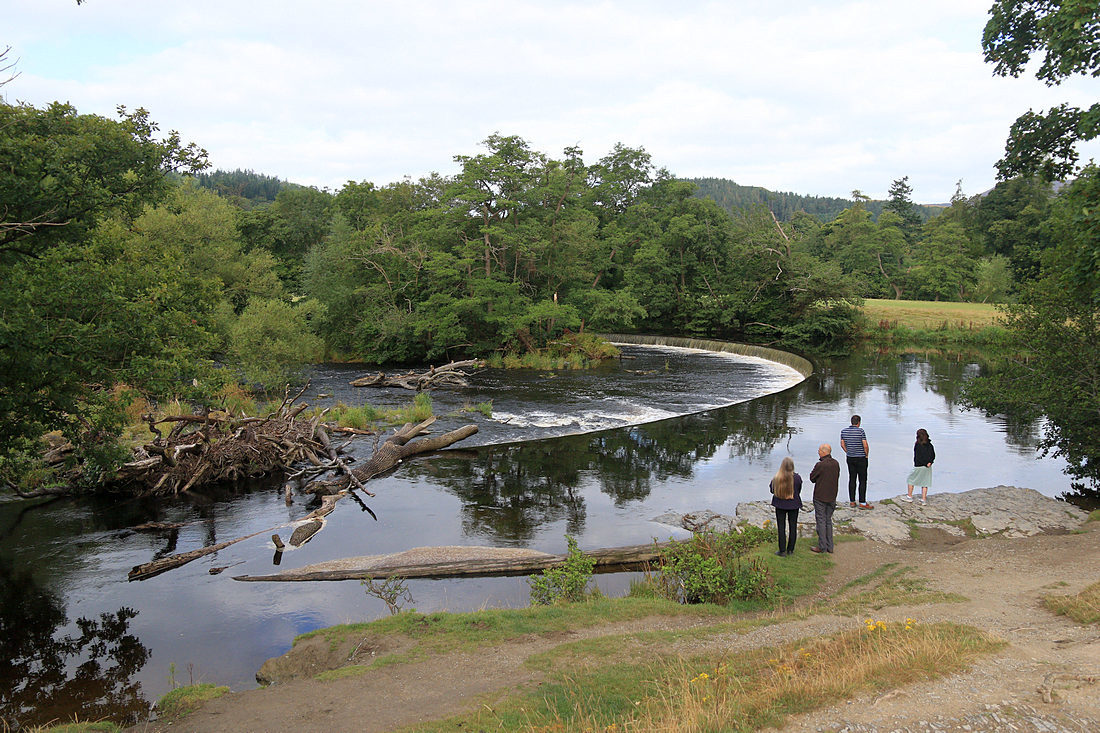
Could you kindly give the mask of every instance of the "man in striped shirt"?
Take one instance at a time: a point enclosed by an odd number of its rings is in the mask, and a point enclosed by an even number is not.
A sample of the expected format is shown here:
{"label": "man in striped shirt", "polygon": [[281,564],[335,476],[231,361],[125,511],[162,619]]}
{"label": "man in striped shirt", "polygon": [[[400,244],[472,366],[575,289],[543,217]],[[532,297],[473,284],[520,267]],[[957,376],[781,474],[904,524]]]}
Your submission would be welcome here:
{"label": "man in striped shirt", "polygon": [[841,444],[846,455],[846,460],[848,471],[848,486],[850,506],[856,507],[856,488],[858,479],[859,502],[858,506],[862,509],[872,509],[873,505],[869,504],[866,499],[867,481],[867,472],[869,449],[865,431],[860,427],[861,419],[860,415],[853,415],[851,419],[851,425],[843,429],[841,433]]}

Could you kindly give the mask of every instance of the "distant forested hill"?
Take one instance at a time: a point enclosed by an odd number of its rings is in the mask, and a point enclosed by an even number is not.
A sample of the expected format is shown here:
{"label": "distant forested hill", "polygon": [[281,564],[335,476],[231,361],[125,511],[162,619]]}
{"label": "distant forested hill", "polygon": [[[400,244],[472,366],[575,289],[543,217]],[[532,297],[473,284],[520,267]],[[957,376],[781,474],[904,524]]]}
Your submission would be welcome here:
{"label": "distant forested hill", "polygon": [[245,209],[274,202],[280,190],[287,187],[295,188],[299,186],[275,177],[248,170],[225,171],[220,169],[207,173],[199,173],[194,176],[200,186],[214,191]]}
{"label": "distant forested hill", "polygon": [[[775,192],[761,187],[740,185],[731,180],[718,178],[692,178],[687,180],[698,186],[697,196],[712,199],[732,214],[763,202],[781,221],[788,221],[797,211],[804,211],[824,223],[831,221],[842,211],[852,206],[854,202],[845,198],[810,196],[786,192]],[[880,200],[865,201],[864,207],[876,220],[887,202]],[[943,207],[915,205],[915,209],[925,222]]]}

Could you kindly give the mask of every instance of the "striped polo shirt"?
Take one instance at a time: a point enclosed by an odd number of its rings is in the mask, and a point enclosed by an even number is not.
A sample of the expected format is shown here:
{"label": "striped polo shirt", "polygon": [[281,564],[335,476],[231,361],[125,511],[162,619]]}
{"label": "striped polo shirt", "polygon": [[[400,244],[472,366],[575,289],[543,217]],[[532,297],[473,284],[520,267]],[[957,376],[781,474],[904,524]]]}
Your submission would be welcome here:
{"label": "striped polo shirt", "polygon": [[841,439],[844,445],[848,457],[866,457],[867,454],[863,446],[863,442],[866,438],[865,431],[860,427],[855,425],[851,425],[841,430]]}

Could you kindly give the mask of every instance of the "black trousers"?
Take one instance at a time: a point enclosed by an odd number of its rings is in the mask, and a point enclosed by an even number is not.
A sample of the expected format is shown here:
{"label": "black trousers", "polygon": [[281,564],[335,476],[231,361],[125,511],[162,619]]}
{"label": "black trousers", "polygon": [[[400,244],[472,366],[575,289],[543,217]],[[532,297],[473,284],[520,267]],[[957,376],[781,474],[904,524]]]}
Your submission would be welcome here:
{"label": "black trousers", "polygon": [[797,536],[797,521],[799,512],[798,508],[789,510],[775,507],[778,536],[778,548],[780,552],[793,553],[795,547]]}
{"label": "black trousers", "polygon": [[858,495],[860,504],[866,503],[868,457],[847,457],[846,461],[848,469],[848,483],[849,501],[852,502],[856,501],[856,497],[857,477],[858,479]]}

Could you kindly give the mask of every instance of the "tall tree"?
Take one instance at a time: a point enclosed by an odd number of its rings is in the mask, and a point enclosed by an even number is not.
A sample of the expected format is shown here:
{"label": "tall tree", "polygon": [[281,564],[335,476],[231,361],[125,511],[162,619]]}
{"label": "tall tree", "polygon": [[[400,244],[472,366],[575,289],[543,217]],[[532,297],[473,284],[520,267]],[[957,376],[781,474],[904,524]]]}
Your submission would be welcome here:
{"label": "tall tree", "polygon": [[1036,177],[999,181],[994,189],[981,199],[975,208],[975,222],[989,253],[1009,258],[1015,280],[1021,283],[1039,278],[1041,254],[1052,244],[1045,222],[1049,212],[1053,195],[1051,185]]}
{"label": "tall tree", "polygon": [[921,225],[921,219],[911,198],[912,188],[908,183],[909,176],[904,177],[893,181],[889,189],[889,198],[884,209],[894,212],[900,218],[900,227],[908,243],[914,243],[919,236]]}
{"label": "tall tree", "polygon": [[162,199],[171,189],[166,173],[195,171],[206,164],[201,150],[181,143],[175,132],[158,141],[157,128],[143,109],[131,113],[120,107],[120,120],[78,114],[72,106],[55,103],[45,108],[0,103],[0,236],[0,376],[0,464],[26,440],[49,428],[70,427],[75,442],[91,445],[100,442],[100,432],[116,419],[102,389],[120,380],[161,385],[180,376],[182,366],[209,344],[209,333],[195,320],[211,310],[213,299],[203,284],[188,280],[170,255],[131,248],[122,235],[126,226],[148,204]]}
{"label": "tall tree", "polygon": [[22,257],[37,256],[58,243],[79,241],[100,221],[114,213],[136,217],[147,203],[161,200],[171,188],[166,172],[192,173],[206,167],[205,152],[192,144],[184,145],[175,131],[157,140],[158,127],[143,108],[131,112],[120,105],[118,122],[95,115],[79,114],[71,105],[54,103],[45,108],[0,103],[0,196],[0,265]]}
{"label": "tall tree", "polygon": [[[986,61],[993,63],[995,75],[1018,77],[1027,69],[1033,57],[1042,57],[1036,76],[1053,87],[1072,75],[1100,76],[1100,6],[1093,0],[997,0],[990,10],[990,18],[985,27],[982,42]],[[1042,113],[1029,111],[1018,118],[1011,128],[1004,158],[997,164],[1001,178],[1041,174],[1048,180],[1066,179],[1076,171],[1078,158],[1077,144],[1100,137],[1100,103],[1094,103],[1087,110],[1063,104]]]}

